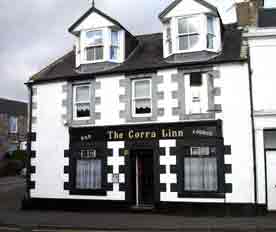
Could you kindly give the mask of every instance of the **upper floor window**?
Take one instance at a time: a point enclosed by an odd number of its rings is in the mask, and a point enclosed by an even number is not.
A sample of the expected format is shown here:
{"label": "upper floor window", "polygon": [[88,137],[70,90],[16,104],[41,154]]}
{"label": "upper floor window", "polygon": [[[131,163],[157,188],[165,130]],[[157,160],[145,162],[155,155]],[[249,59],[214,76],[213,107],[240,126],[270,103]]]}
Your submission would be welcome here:
{"label": "upper floor window", "polygon": [[12,115],[9,119],[9,132],[12,133],[17,133],[18,131],[18,121],[17,117],[13,116]]}
{"label": "upper floor window", "polygon": [[86,49],[85,47],[86,53],[86,60],[89,61],[94,61],[101,60],[103,59],[104,49],[103,37],[103,33],[101,30],[97,30],[95,31],[90,31],[86,32]]}
{"label": "upper floor window", "polygon": [[264,0],[264,8],[276,8],[276,1],[274,0]]}
{"label": "upper floor window", "polygon": [[151,79],[139,79],[137,80],[133,80],[132,83],[132,113],[134,117],[136,117],[151,116],[152,112],[152,96],[151,83]]}
{"label": "upper floor window", "polygon": [[214,42],[216,41],[214,41],[216,36],[215,34],[214,21],[214,17],[210,16],[207,16],[207,48],[210,49],[214,49]]}
{"label": "upper floor window", "polygon": [[198,29],[199,22],[198,17],[194,16],[190,17],[180,18],[178,21],[178,44],[179,50],[187,50],[191,49],[197,44],[199,40],[200,32]]}
{"label": "upper floor window", "polygon": [[111,33],[111,43],[110,56],[111,60],[116,60],[118,59],[119,51],[119,32],[114,30],[112,30]]}
{"label": "upper floor window", "polygon": [[91,115],[90,99],[90,91],[91,93],[90,86],[88,85],[76,85],[78,86],[74,86],[74,90],[73,109],[74,119],[79,120],[77,119],[82,120],[89,119]]}
{"label": "upper floor window", "polygon": [[203,78],[202,73],[200,73],[194,72],[196,73],[191,73],[189,77],[189,86],[186,86],[187,89],[186,94],[188,94],[186,103],[188,111],[191,114],[196,114],[207,113],[208,109],[208,97],[207,86],[207,82],[206,78]]}

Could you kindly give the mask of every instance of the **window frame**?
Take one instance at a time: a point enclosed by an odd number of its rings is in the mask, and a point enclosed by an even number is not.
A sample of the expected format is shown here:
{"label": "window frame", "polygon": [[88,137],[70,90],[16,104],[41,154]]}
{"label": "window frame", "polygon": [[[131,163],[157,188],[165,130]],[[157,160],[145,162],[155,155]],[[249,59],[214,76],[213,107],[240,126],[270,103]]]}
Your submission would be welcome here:
{"label": "window frame", "polygon": [[167,51],[169,55],[173,53],[173,49],[172,34],[172,30],[171,23],[168,23],[166,26],[166,37],[165,41],[167,49]]}
{"label": "window frame", "polygon": [[[97,28],[99,29],[89,30],[85,31],[84,34],[85,32],[84,38],[85,36],[84,42],[85,40],[84,51],[84,58],[85,62],[89,63],[93,63],[100,62],[104,60],[105,47],[104,34],[104,30],[101,28]],[[87,59],[87,49],[92,48],[98,48],[101,47],[103,52],[101,53],[103,54],[102,59],[98,59],[92,60]],[[95,31],[100,31],[102,35],[102,43],[94,44],[92,44],[90,43],[88,38],[87,37],[87,33],[92,32],[97,32]],[[95,57],[96,59],[96,49],[94,52]]]}
{"label": "window frame", "polygon": [[[211,50],[212,51],[216,49],[216,36],[217,38],[216,31],[216,27],[215,22],[216,20],[214,16],[210,14],[206,14],[206,46],[207,50]],[[208,19],[212,19],[213,34],[212,32],[209,32],[208,27]],[[213,41],[212,40],[213,47],[211,48],[208,47],[209,37],[210,36],[211,36]]]}
{"label": "window frame", "polygon": [[[73,116],[73,120],[77,121],[90,120],[92,117],[91,104],[91,86],[88,82],[87,84],[79,84],[73,85]],[[81,87],[85,87],[84,86],[89,88],[89,92],[88,101],[78,102],[76,101],[77,89],[77,88]],[[89,107],[90,115],[89,117],[77,117],[77,104],[86,104],[89,103]]]}
{"label": "window frame", "polygon": [[[132,79],[131,82],[131,105],[132,117],[139,118],[147,117],[151,117],[153,113],[152,111],[153,109],[153,105],[152,88],[152,78],[148,77],[150,78]],[[148,80],[149,82],[150,88],[150,93],[148,97],[144,97],[136,98],[135,95],[135,83],[144,81]],[[139,114],[136,113],[135,106],[136,106],[135,101],[137,100],[150,100],[151,113]]]}
{"label": "window frame", "polygon": [[180,49],[180,37],[185,37],[185,35],[188,39],[189,42],[189,36],[192,36],[197,35],[198,37],[198,43],[200,43],[202,30],[201,27],[202,25],[200,25],[200,29],[199,32],[195,32],[189,33],[191,32],[185,33],[180,33],[179,30],[179,24],[180,20],[185,19],[189,21],[190,20],[193,18],[197,18],[200,22],[200,24],[202,24],[201,14],[195,14],[193,15],[177,17],[177,21],[176,25],[177,29],[177,37],[176,35],[177,41],[177,49],[178,53],[186,52],[191,51],[198,50],[194,48],[197,46],[192,47],[191,48],[189,43],[189,47],[186,49]]}
{"label": "window frame", "polygon": [[[18,117],[16,116],[10,116],[9,119],[9,133],[12,134],[17,134],[18,132]],[[15,119],[15,128],[17,129],[14,130],[10,130],[12,129],[11,126],[11,119]]]}

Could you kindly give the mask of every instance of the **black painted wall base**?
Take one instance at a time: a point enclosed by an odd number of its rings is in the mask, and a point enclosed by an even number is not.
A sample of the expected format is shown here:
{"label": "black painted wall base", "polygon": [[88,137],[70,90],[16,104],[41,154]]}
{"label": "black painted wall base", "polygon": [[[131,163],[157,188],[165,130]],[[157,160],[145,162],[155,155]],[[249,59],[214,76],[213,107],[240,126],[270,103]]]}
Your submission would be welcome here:
{"label": "black painted wall base", "polygon": [[[236,204],[196,203],[179,203],[165,202],[161,202],[157,204],[156,203],[155,208],[150,213],[163,213],[169,215],[179,215],[193,217],[199,217],[210,216],[223,217],[227,216],[236,217],[247,217],[262,216],[267,214],[266,205],[257,205],[256,207],[252,204]],[[42,210],[50,210],[73,211],[119,212],[138,212],[133,210],[132,206],[128,202],[122,201],[107,201],[85,200],[77,200],[55,199],[40,199],[35,198],[31,199],[26,199],[22,200],[22,210],[33,210],[37,209]]]}

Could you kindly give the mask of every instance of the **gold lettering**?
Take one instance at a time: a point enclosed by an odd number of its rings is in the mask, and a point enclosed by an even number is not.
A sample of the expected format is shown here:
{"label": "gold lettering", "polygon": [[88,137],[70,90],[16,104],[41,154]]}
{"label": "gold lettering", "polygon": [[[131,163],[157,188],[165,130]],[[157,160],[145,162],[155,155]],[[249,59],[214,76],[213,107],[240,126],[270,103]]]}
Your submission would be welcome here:
{"label": "gold lettering", "polygon": [[129,139],[133,139],[134,137],[134,131],[132,130],[130,130],[128,134]]}

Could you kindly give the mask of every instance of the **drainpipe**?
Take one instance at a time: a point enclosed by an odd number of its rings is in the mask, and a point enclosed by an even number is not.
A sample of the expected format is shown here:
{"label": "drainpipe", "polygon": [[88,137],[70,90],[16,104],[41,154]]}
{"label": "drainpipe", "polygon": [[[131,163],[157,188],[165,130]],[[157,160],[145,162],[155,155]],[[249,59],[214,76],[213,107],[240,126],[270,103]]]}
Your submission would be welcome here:
{"label": "drainpipe", "polygon": [[249,82],[250,100],[251,122],[252,128],[252,136],[253,154],[253,163],[254,181],[254,205],[256,216],[257,214],[257,177],[256,158],[256,147],[255,128],[254,109],[253,89],[252,75],[252,69],[251,62],[250,49],[248,44],[247,48],[248,60]]}

